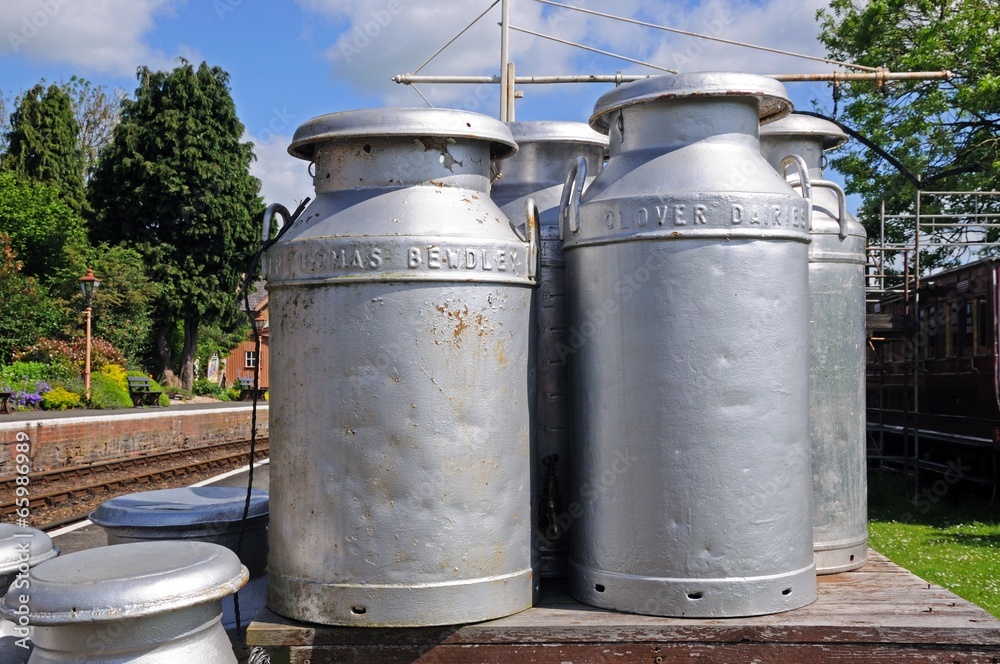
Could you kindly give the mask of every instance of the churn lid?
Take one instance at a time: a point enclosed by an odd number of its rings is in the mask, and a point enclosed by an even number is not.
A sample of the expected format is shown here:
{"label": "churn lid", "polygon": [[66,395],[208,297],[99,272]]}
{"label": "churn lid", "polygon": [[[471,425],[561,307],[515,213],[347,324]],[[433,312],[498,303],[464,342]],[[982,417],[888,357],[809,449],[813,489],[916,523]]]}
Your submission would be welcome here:
{"label": "churn lid", "polygon": [[505,159],[516,153],[517,145],[505,123],[484,114],[452,109],[424,108],[380,108],[344,111],[320,116],[310,119],[297,128],[288,150],[290,155],[303,159],[310,160],[314,157],[317,144],[332,141],[370,137],[436,137],[476,139],[490,141],[490,160]]}
{"label": "churn lid", "polygon": [[518,121],[507,123],[514,139],[518,144],[532,142],[559,142],[591,144],[606,147],[609,140],[607,135],[596,132],[591,127],[584,123],[567,121]]}
{"label": "churn lid", "polygon": [[[187,487],[135,493],[110,499],[101,504],[90,516],[90,520],[100,526],[108,528],[123,527],[180,527],[200,524],[241,521],[246,497],[246,488],[210,486],[206,487]],[[253,488],[248,519],[269,514],[269,492]]]}
{"label": "churn lid", "polygon": [[609,133],[609,116],[614,112],[626,107],[655,101],[696,97],[721,97],[754,96],[760,99],[759,114],[761,124],[774,121],[791,113],[793,107],[785,87],[775,79],[753,74],[726,72],[700,72],[657,76],[625,84],[606,93],[598,98],[589,124],[598,132]]}
{"label": "churn lid", "polygon": [[[129,543],[74,552],[42,563],[32,570],[31,589],[29,605],[32,625],[49,625],[116,621],[164,613],[217,600],[234,593],[247,582],[248,572],[233,552],[222,546],[203,541],[164,541]],[[0,605],[0,614],[12,617],[16,608],[8,595]]]}
{"label": "churn lid", "polygon": [[[6,575],[18,570],[22,562],[28,562],[29,568],[57,556],[59,552],[48,535],[38,529],[7,524],[0,524],[0,575]],[[25,543],[28,543],[28,557],[26,561],[23,557]],[[0,594],[6,592],[7,588],[0,588]]]}
{"label": "churn lid", "polygon": [[832,149],[844,144],[848,139],[848,135],[836,124],[827,120],[816,117],[794,113],[760,128],[760,136],[816,137],[822,140],[822,146],[824,150]]}

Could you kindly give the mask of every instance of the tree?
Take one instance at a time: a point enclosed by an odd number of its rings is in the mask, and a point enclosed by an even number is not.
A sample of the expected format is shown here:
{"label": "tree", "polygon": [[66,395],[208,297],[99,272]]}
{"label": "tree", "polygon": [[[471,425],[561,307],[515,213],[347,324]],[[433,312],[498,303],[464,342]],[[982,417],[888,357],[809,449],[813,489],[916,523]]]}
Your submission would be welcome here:
{"label": "tree", "polygon": [[264,208],[259,196],[260,182],[248,172],[253,156],[252,144],[239,142],[244,132],[229,91],[227,73],[203,62],[197,69],[185,61],[169,73],[140,68],[134,100],[123,100],[120,120],[90,182],[91,200],[95,212],[91,236],[97,241],[128,244],[141,252],[148,272],[161,289],[153,305],[157,352],[163,373],[173,368],[170,340],[171,330],[181,320],[185,337],[179,363],[182,386],[191,389],[199,326],[223,320],[233,311],[239,280],[257,246],[257,216]]}
{"label": "tree", "polygon": [[119,120],[120,103],[124,96],[123,91],[115,91],[111,97],[103,86],[96,85],[85,79],[74,76],[67,82],[60,85],[71,98],[74,115],[78,128],[78,141],[84,157],[84,174],[86,181],[92,176],[96,167],[99,153],[110,141],[115,127]]}
{"label": "tree", "polygon": [[23,179],[50,185],[56,188],[64,200],[77,212],[83,210],[86,202],[83,176],[84,168],[84,154],[78,142],[79,131],[73,112],[72,102],[68,93],[60,86],[37,84],[18,99],[10,120],[7,149],[0,161],[1,170],[12,172]]}
{"label": "tree", "polygon": [[51,186],[23,180],[13,173],[0,171],[0,231],[9,236],[12,247],[23,262],[25,275],[34,277],[46,283],[52,283],[58,273],[67,267],[67,249],[74,247],[86,246],[86,234],[84,222],[61,196],[58,190]]}
{"label": "tree", "polygon": [[38,338],[57,333],[63,321],[56,305],[43,286],[34,279],[22,273],[22,264],[12,246],[9,236],[0,232],[0,366],[10,362],[14,350],[34,343]]}
{"label": "tree", "polygon": [[[1000,69],[1000,14],[992,0],[873,0],[864,4],[848,0],[832,0],[829,10],[817,12],[822,28],[820,38],[832,58],[899,71],[952,71],[956,76],[946,81],[901,81],[880,85],[870,82],[854,82],[843,86],[843,97],[847,100],[841,120],[882,147],[922,181],[922,189],[970,191],[996,189],[1000,175]],[[833,164],[845,177],[848,191],[861,194],[864,201],[860,216],[871,235],[877,236],[880,201],[885,200],[887,213],[911,212],[917,186],[878,155],[853,142],[847,152],[833,160]],[[896,242],[912,235],[912,222],[891,224],[886,238]],[[922,255],[921,264],[954,262],[960,256],[956,251]],[[922,212],[956,212],[963,201],[942,199]]]}

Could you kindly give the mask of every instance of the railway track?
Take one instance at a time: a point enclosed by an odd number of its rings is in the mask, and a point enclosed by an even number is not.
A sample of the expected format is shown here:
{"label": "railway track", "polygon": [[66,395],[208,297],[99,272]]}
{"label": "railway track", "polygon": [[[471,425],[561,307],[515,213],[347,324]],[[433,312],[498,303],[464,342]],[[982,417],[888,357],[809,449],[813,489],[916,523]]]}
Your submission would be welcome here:
{"label": "railway track", "polygon": [[[247,461],[250,441],[238,441],[141,457],[47,472],[29,474],[28,509],[32,516],[33,525],[42,529],[54,527],[64,522],[86,517],[93,505],[116,495],[160,487],[164,483],[225,469]],[[10,477],[0,480],[0,520],[9,521],[18,509],[15,497],[17,478]],[[268,456],[268,438],[260,438],[256,444],[255,462]],[[39,524],[39,518],[57,511],[62,507],[73,513]],[[72,510],[74,505],[80,505],[80,509]]]}

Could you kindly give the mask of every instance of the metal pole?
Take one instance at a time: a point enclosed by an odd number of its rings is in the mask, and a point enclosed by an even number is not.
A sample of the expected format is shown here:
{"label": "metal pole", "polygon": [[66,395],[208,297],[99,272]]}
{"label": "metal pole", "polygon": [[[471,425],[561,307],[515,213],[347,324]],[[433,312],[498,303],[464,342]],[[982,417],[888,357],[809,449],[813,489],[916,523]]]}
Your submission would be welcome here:
{"label": "metal pole", "polygon": [[85,309],[86,317],[86,331],[85,354],[84,387],[85,385],[85,397],[88,402],[90,401],[91,391],[90,387],[91,383],[91,331],[92,309],[90,305]]}
{"label": "metal pole", "polygon": [[[920,478],[920,413],[919,404],[920,356],[914,365],[914,380],[913,391],[914,407],[913,411],[914,461],[914,502],[919,498]],[[915,197],[915,220],[916,230],[915,234],[914,301],[915,310],[919,319],[920,305],[920,229],[921,191],[918,185]],[[929,313],[926,317],[928,331],[930,328]],[[920,331],[918,331],[918,351],[920,348]],[[926,339],[923,343],[932,344],[932,339]],[[917,175],[918,183],[921,179],[921,175]]]}
{"label": "metal pole", "polygon": [[516,93],[515,84],[516,80],[515,73],[515,63],[510,61],[507,65],[508,69],[507,111],[507,121],[512,123],[515,119],[515,105]]}
{"label": "metal pole", "polygon": [[510,84],[508,68],[509,58],[509,4],[510,0],[502,0],[501,8],[501,42],[500,47],[501,69],[500,82],[501,86],[500,103],[500,120],[506,122],[510,120],[509,115],[509,107],[513,101],[508,99],[510,92]]}
{"label": "metal pole", "polygon": [[[945,79],[955,76],[949,71],[928,72],[817,73],[813,74],[772,74],[768,76],[782,82],[800,82],[865,80],[874,81],[905,80],[924,80]],[[513,82],[518,85],[572,83],[613,83],[618,84],[645,79],[656,75],[612,74],[596,74],[594,75],[563,75],[519,76]],[[402,84],[501,84],[502,88],[507,87],[503,76],[473,75],[423,75],[401,74],[393,77],[394,82]],[[510,34],[503,31],[502,23],[502,34]]]}

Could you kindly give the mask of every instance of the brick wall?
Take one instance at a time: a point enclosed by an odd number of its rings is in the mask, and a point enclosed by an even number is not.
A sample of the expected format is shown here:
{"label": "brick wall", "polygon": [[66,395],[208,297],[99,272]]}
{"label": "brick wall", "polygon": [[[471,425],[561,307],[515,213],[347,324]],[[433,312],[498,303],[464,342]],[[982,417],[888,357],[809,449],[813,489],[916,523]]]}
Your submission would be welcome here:
{"label": "brick wall", "polygon": [[[15,444],[26,435],[31,441],[32,472],[39,472],[203,446],[209,444],[248,440],[250,436],[251,409],[246,407],[198,410],[164,410],[112,415],[87,415],[71,418],[0,422],[0,479],[14,474]],[[258,404],[257,435],[264,438],[268,435],[268,405]]]}

